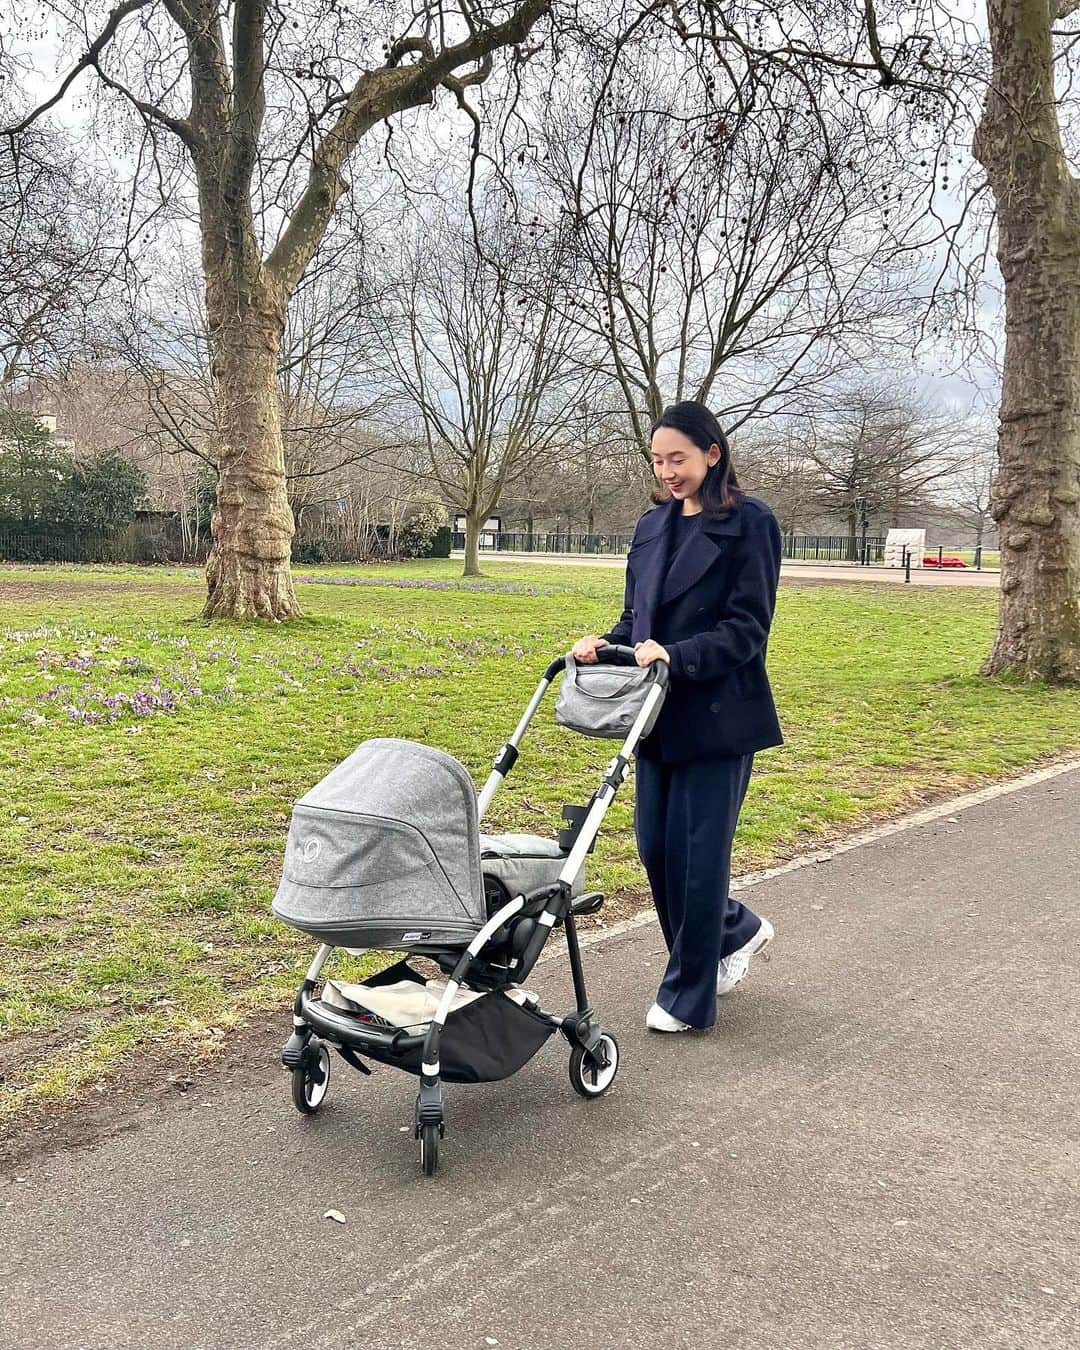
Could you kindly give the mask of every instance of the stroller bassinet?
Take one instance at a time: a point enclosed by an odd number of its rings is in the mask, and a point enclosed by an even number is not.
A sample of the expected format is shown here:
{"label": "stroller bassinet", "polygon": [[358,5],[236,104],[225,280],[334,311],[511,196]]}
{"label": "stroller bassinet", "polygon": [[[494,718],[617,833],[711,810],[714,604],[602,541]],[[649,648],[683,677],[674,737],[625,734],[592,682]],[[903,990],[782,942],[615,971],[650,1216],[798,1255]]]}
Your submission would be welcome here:
{"label": "stroller bassinet", "polygon": [[[494,910],[514,896],[556,882],[568,852],[556,841],[529,834],[479,835],[475,788],[465,768],[448,754],[425,745],[397,739],[374,739],[364,743],[294,805],[281,880],[271,908],[278,918],[334,946],[400,949],[437,955],[449,948],[466,946]],[[572,898],[582,893],[584,866],[571,881]]]}
{"label": "stroller bassinet", "polygon": [[400,949],[434,953],[469,944],[487,918],[481,871],[475,788],[465,768],[446,753],[424,745],[388,738],[365,742],[294,805],[282,876],[272,911],[284,921],[336,946]]}

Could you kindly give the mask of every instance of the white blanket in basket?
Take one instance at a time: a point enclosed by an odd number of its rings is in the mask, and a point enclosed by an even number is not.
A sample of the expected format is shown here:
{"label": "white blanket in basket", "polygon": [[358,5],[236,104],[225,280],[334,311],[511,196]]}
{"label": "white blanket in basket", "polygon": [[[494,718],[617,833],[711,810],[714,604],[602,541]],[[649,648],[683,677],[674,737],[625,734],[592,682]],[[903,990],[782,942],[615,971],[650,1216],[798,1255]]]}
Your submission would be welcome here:
{"label": "white blanket in basket", "polygon": [[[348,1012],[370,1014],[374,1020],[397,1028],[417,1027],[429,1023],[435,1014],[446,988],[446,980],[430,980],[423,984],[406,979],[392,983],[378,986],[330,980],[326,982],[321,996],[323,1002]],[[484,995],[475,991],[460,987],[451,1002],[449,1013],[454,1012]],[[534,992],[512,985],[505,991],[508,997],[521,1005],[538,1003],[538,997]]]}

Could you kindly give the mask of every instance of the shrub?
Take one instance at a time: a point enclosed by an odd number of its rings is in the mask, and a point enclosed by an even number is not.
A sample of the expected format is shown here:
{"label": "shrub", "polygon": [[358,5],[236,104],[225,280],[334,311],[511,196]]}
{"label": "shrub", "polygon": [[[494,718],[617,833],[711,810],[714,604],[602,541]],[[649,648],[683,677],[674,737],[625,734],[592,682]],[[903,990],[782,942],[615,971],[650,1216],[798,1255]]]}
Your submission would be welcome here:
{"label": "shrub", "polygon": [[397,533],[396,550],[397,556],[404,559],[410,559],[432,556],[431,549],[436,536],[445,519],[445,511],[437,502],[424,502],[415,507]]}
{"label": "shrub", "polygon": [[115,536],[132,523],[137,506],[145,494],[146,478],[142,471],[114,451],[104,451],[84,462],[75,464],[70,475],[60,488],[57,497],[57,520],[71,528],[88,535]]}
{"label": "shrub", "polygon": [[335,550],[331,541],[324,538],[304,539],[294,546],[294,561],[301,564],[312,565],[324,563],[334,560]]}
{"label": "shrub", "polygon": [[426,556],[434,558],[449,558],[451,553],[452,535],[451,528],[447,525],[440,525],[436,531]]}

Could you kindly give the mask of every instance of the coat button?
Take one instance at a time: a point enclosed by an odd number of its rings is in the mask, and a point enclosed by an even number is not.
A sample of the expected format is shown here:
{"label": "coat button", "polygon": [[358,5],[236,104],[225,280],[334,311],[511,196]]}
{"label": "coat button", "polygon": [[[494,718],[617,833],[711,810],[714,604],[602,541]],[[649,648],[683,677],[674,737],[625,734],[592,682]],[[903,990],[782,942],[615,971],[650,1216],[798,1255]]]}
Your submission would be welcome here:
{"label": "coat button", "polygon": [[714,714],[720,714],[723,708],[723,705],[717,701],[710,704],[710,712]]}
{"label": "coat button", "polygon": [[697,667],[695,664],[687,664],[686,669],[688,674],[692,675],[696,673]]}

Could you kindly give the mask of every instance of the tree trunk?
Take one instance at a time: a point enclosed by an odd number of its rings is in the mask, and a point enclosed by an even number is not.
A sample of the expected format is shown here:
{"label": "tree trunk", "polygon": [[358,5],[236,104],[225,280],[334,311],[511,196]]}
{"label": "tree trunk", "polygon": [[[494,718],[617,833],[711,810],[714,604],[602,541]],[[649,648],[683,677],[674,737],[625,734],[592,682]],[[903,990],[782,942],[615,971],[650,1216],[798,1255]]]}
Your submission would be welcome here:
{"label": "tree trunk", "polygon": [[479,563],[479,537],[485,519],[484,515],[469,511],[466,517],[465,562],[463,576],[468,577],[477,577],[481,575]]}
{"label": "tree trunk", "polygon": [[858,544],[857,533],[858,523],[857,508],[850,503],[847,512],[847,543],[846,548],[848,561],[856,561],[858,556]]}
{"label": "tree trunk", "polygon": [[997,636],[984,669],[989,675],[1009,670],[1026,678],[1059,682],[1080,681],[1080,193],[1063,154],[1054,98],[1050,28],[1055,10],[1043,0],[988,0],[994,71],[973,149],[986,170],[997,205],[997,255],[1005,288],[1006,338],[998,446],[999,465],[990,510],[998,525],[1001,551],[1001,598]]}
{"label": "tree trunk", "polygon": [[302,614],[294,594],[289,561],[295,525],[287,496],[277,388],[277,357],[284,326],[285,302],[274,297],[259,279],[235,288],[223,283],[233,268],[208,269],[207,296],[213,366],[217,395],[220,447],[217,504],[212,521],[212,547],[207,564],[208,596],[203,617],[287,619]]}

